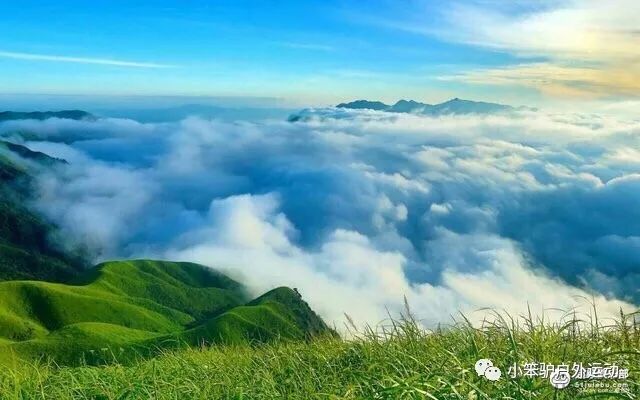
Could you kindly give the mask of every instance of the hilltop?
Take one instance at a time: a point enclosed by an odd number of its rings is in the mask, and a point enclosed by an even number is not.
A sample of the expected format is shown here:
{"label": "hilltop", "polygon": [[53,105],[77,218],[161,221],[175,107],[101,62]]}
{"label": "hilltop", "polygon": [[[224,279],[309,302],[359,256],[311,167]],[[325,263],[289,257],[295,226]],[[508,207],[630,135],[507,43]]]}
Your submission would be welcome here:
{"label": "hilltop", "polygon": [[296,291],[285,287],[277,288],[253,300],[242,285],[221,273],[197,264],[146,260],[105,262],[88,271],[73,285],[34,281],[14,281],[0,282],[0,354],[5,354],[5,363],[10,356],[31,359],[43,357],[55,359],[57,363],[102,362],[114,351],[120,358],[149,354],[164,348],[171,348],[181,344],[196,345],[204,343],[232,344],[263,342],[279,339],[302,340],[320,335],[333,333],[302,299]]}

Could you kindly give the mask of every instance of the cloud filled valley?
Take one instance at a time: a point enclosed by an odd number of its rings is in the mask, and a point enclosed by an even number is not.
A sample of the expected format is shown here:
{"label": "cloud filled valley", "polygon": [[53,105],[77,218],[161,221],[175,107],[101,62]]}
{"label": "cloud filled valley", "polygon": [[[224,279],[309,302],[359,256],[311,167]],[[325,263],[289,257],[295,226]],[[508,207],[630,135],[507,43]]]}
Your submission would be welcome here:
{"label": "cloud filled valley", "polygon": [[450,321],[450,315],[490,307],[518,314],[530,309],[585,307],[585,298],[594,298],[603,315],[613,315],[640,302],[635,283],[640,277],[640,151],[640,123],[596,115],[554,114],[522,112],[507,115],[427,116],[329,108],[302,111],[300,121],[227,122],[192,118],[173,123],[144,124],[125,119],[16,121],[0,123],[0,135],[69,162],[40,174],[33,206],[57,224],[66,247],[85,250],[95,260],[150,257],[192,261],[230,271],[258,292],[282,285],[297,287],[326,321],[341,324],[345,312],[358,322],[376,323],[402,309],[404,296],[417,316],[428,325]]}

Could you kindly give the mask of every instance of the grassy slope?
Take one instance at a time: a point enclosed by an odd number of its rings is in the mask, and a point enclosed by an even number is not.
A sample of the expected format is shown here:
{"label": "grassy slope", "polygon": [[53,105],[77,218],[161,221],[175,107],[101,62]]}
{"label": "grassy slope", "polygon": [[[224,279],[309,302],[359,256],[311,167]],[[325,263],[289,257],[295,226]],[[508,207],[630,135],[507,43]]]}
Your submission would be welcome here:
{"label": "grassy slope", "polygon": [[[460,400],[527,399],[572,399],[588,398],[589,393],[578,388],[574,380],[568,389],[554,390],[547,380],[522,377],[511,379],[506,376],[507,367],[513,363],[540,362],[559,364],[606,362],[630,369],[630,378],[624,381],[634,397],[599,394],[599,399],[636,398],[640,395],[640,329],[624,324],[580,330],[572,324],[562,325],[532,324],[525,329],[508,325],[488,326],[478,329],[464,325],[431,333],[420,330],[409,320],[380,335],[367,334],[346,342],[334,337],[305,342],[273,342],[260,346],[236,345],[195,348],[167,352],[154,359],[123,365],[67,367],[59,368],[46,364],[24,365],[12,370],[0,370],[0,397],[8,399],[123,399],[151,398],[158,399],[424,399]],[[490,382],[474,373],[474,363],[481,358],[488,358],[504,371],[499,382]]]}
{"label": "grassy slope", "polygon": [[[285,304],[274,302],[259,301],[261,302],[252,302],[244,306],[234,308],[196,327],[185,332],[182,336],[190,343],[200,343],[209,341],[229,343],[241,343],[245,341],[265,341],[280,337],[299,339],[305,338],[305,332],[302,326],[296,323],[295,315],[289,310]],[[290,288],[279,288],[269,292],[286,291],[291,296],[298,297]]]}
{"label": "grassy slope", "polygon": [[[225,276],[196,264],[137,260],[103,263],[79,279],[77,286],[35,281],[18,281],[0,282],[0,337],[6,343],[0,350],[10,362],[14,355],[25,357],[51,357],[62,363],[72,363],[89,358],[90,362],[109,361],[109,355],[94,353],[105,348],[120,351],[120,347],[130,349],[135,355],[144,354],[154,348],[173,347],[178,343],[196,344],[206,342],[240,343],[246,341],[266,341],[278,338],[303,338],[329,330],[292,289],[279,288],[250,303],[241,285]],[[322,328],[311,330],[310,325]]]}

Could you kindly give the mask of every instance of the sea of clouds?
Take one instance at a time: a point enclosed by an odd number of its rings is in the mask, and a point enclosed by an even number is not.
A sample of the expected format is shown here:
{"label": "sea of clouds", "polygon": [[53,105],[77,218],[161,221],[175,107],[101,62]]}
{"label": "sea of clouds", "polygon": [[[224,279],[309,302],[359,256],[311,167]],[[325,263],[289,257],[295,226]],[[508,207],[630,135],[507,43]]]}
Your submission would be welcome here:
{"label": "sea of clouds", "polygon": [[376,323],[401,310],[405,296],[414,314],[428,325],[449,321],[460,311],[472,315],[485,306],[517,314],[554,308],[588,307],[586,299],[596,302],[601,315],[616,315],[621,308],[629,312],[639,303],[640,221],[640,122],[595,115],[532,113],[506,115],[433,117],[328,108],[302,111],[300,121],[228,122],[190,118],[174,123],[144,124],[124,119],[16,121],[0,124],[0,135],[25,143],[28,147],[69,161],[39,175],[36,207],[58,224],[67,247],[86,250],[96,261],[124,257],[149,257],[197,262],[228,271],[258,293],[283,284],[298,288],[314,309],[331,322],[340,325],[346,312],[358,323]]}

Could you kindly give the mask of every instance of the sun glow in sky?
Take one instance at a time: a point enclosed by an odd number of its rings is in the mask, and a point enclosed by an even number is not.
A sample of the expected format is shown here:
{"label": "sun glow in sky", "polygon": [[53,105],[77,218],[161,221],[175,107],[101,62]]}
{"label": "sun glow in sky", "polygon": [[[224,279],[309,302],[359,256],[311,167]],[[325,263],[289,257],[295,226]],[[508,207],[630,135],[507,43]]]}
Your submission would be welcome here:
{"label": "sun glow in sky", "polygon": [[404,97],[435,103],[455,96],[516,104],[542,105],[549,102],[604,101],[635,101],[640,91],[640,2],[631,0],[601,1],[525,1],[509,2],[477,0],[445,2],[425,0],[399,1],[375,0],[368,2],[334,0],[322,1],[139,1],[58,1],[45,5],[32,0],[0,4],[1,21],[0,28],[0,91],[5,94],[163,95],[273,97],[297,104],[322,105],[356,97],[393,101]]}

